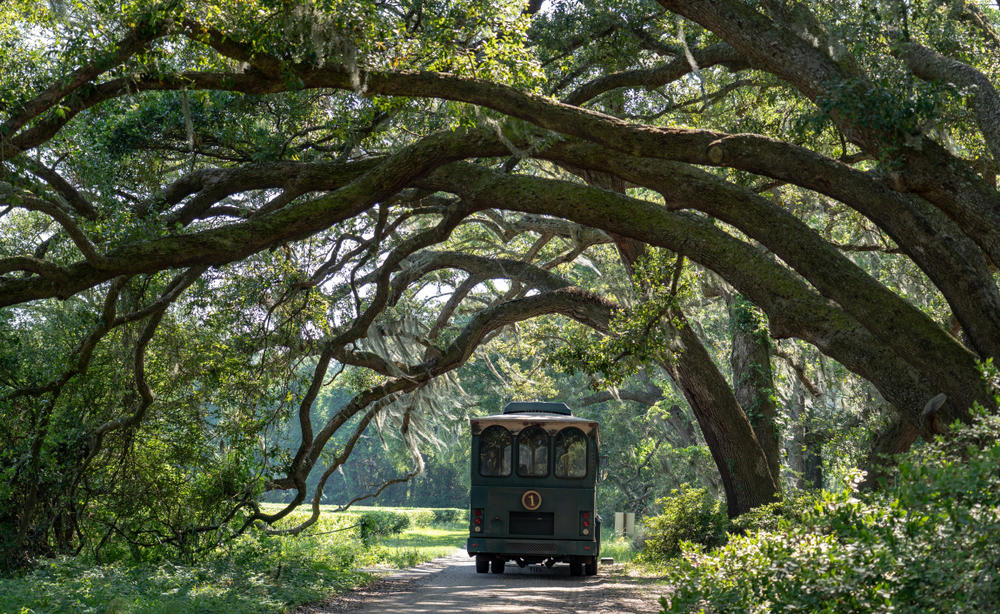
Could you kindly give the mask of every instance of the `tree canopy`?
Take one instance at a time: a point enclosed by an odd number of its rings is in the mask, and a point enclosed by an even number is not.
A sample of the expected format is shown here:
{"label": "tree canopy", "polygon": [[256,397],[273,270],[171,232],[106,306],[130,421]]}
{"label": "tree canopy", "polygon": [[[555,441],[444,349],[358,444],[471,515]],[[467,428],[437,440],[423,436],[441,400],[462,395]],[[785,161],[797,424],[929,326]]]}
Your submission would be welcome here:
{"label": "tree canopy", "polygon": [[[102,520],[107,535],[124,531],[138,545],[273,522],[309,499],[317,515],[326,482],[346,461],[371,421],[398,434],[414,452],[423,440],[447,439],[438,418],[460,411],[482,379],[504,374],[521,382],[517,395],[552,398],[563,393],[532,374],[540,366],[586,377],[597,390],[584,404],[624,399],[658,407],[677,446],[707,443],[733,516],[781,496],[780,446],[770,360],[785,360],[797,395],[820,396],[799,352],[835,360],[885,406],[886,419],[874,435],[867,467],[970,416],[972,405],[995,407],[977,364],[1000,356],[1000,300],[994,275],[1000,256],[1000,115],[997,7],[969,0],[787,2],[780,0],[632,0],[628,2],[475,0],[9,1],[0,7],[0,405],[4,413],[0,523],[10,529],[9,552],[83,546],[80,516],[98,500],[118,506]],[[722,302],[732,323],[730,369],[721,367],[698,310],[708,301]],[[642,499],[641,477],[657,451],[647,446],[618,483],[626,499]],[[338,409],[316,413],[317,400],[334,380],[351,393]],[[294,492],[285,511],[267,514],[255,504],[263,491]],[[295,425],[294,446],[282,438],[289,420]],[[696,433],[681,415],[689,409],[700,427]],[[829,429],[850,427],[842,416]]]}

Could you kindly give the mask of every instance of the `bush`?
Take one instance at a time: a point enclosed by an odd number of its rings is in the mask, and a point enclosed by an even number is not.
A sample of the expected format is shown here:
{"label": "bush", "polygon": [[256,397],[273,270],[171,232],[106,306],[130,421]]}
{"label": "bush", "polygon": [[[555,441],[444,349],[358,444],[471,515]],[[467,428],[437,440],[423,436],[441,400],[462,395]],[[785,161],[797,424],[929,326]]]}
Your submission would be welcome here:
{"label": "bush", "polygon": [[402,515],[409,519],[409,524],[401,530],[411,527],[425,527],[437,524],[443,524],[459,522],[463,523],[467,521],[468,510],[453,508],[441,508],[437,509],[425,508],[367,508],[361,507],[348,513],[355,514],[358,522],[367,514],[374,513],[385,513]]}
{"label": "bush", "polygon": [[358,520],[359,536],[366,545],[379,538],[399,534],[404,530],[410,527],[411,523],[410,517],[404,513],[391,511],[366,511],[359,515]]}
{"label": "bush", "polygon": [[424,527],[429,526],[435,522],[435,515],[433,511],[429,509],[411,509],[402,511],[409,519],[412,526],[417,526]]}
{"label": "bush", "polygon": [[430,510],[434,515],[433,524],[462,523],[467,522],[469,511],[465,509],[451,508],[439,508]]}
{"label": "bush", "polygon": [[706,554],[700,546],[683,544],[681,557],[670,563],[668,578],[675,588],[669,599],[660,599],[664,612],[769,612],[778,611],[918,614],[924,612],[976,613],[994,610],[1000,596],[1000,458],[1000,417],[980,413],[972,426],[956,426],[948,438],[922,446],[900,460],[892,489],[863,497],[857,490],[860,473],[839,493],[820,492],[775,523],[765,511],[750,522],[767,528],[732,537],[728,545]]}
{"label": "bush", "polygon": [[[99,564],[89,555],[48,559],[42,564],[11,578],[0,577],[0,614],[36,613],[41,614],[277,614],[296,610],[296,606],[316,602],[373,580],[373,576],[358,569],[406,567],[450,553],[465,537],[458,531],[447,537],[406,540],[405,545],[390,546],[376,544],[363,548],[356,538],[345,539],[345,533],[336,531],[354,526],[362,513],[324,514],[310,530],[294,537],[269,535],[253,529],[218,548],[192,565],[164,559],[153,563],[127,560],[114,564]],[[288,526],[295,526],[310,515],[301,510],[284,519]]]}
{"label": "bush", "polygon": [[648,558],[670,558],[680,554],[680,542],[685,541],[695,542],[711,549],[727,542],[726,531],[728,525],[728,519],[723,503],[713,497],[704,489],[691,488],[684,484],[681,489],[672,491],[672,496],[655,501],[663,512],[658,516],[648,518],[644,523],[644,555]]}
{"label": "bush", "polygon": [[817,491],[792,491],[785,494],[782,501],[773,503],[758,507],[730,521],[728,532],[733,534],[742,535],[752,531],[777,531],[784,521],[799,523],[803,522],[806,516],[822,502],[822,494]]}

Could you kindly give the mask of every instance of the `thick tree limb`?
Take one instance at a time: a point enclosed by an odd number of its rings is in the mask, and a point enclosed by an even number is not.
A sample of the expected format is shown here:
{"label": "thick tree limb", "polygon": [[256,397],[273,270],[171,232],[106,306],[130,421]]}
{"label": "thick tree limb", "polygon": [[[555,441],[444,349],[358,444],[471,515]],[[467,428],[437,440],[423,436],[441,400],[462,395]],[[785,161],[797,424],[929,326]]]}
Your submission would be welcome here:
{"label": "thick tree limb", "polygon": [[169,22],[164,20],[153,21],[148,17],[140,17],[138,25],[125,35],[112,51],[103,57],[87,63],[66,77],[61,79],[21,107],[18,112],[0,127],[0,153],[4,148],[5,135],[14,134],[29,122],[51,108],[67,96],[82,89],[87,90],[86,86],[107,71],[119,66],[131,57],[148,47],[150,43],[167,34]]}
{"label": "thick tree limb", "polygon": [[[816,233],[798,218],[748,189],[740,188],[693,167],[668,161],[645,161],[623,156],[609,158],[596,148],[582,147],[605,159],[603,167],[619,174],[626,180],[659,191],[670,208],[695,208],[735,226],[762,243],[809,281],[826,296],[836,301],[871,332],[893,348],[906,360],[920,370],[954,400],[969,407],[976,401],[989,403],[987,391],[968,390],[967,383],[956,386],[954,382],[960,372],[975,372],[976,357],[925,314],[880,284],[825,241],[817,239]],[[1000,310],[983,312],[982,305],[977,303],[976,326],[991,331],[1000,340]]]}
{"label": "thick tree limb", "polygon": [[635,401],[647,406],[653,406],[663,398],[662,391],[658,392],[648,390],[620,389],[616,391],[617,396],[609,391],[603,391],[581,399],[577,404],[581,407],[585,407],[613,400],[623,399],[624,400]]}
{"label": "thick tree limb", "polygon": [[[269,487],[279,489],[295,488],[298,492],[291,505],[277,514],[261,516],[267,522],[275,522],[288,513],[305,499],[305,477],[316,463],[326,443],[349,419],[372,404],[393,394],[412,391],[438,376],[463,365],[487,335],[493,331],[510,324],[546,314],[557,314],[572,318],[598,330],[607,331],[615,305],[598,296],[577,288],[565,288],[536,295],[484,310],[476,314],[452,343],[427,361],[419,365],[401,365],[407,377],[394,377],[383,384],[357,395],[329,419],[327,423],[313,436],[310,422],[303,423],[310,433],[308,445],[305,437],[288,476],[273,481]],[[338,361],[348,364],[359,364],[390,376],[393,371],[385,366],[381,358],[373,354],[349,352],[331,344],[331,352]]]}
{"label": "thick tree limb", "polygon": [[391,304],[399,300],[406,288],[417,279],[433,271],[447,268],[463,270],[473,276],[483,279],[508,279],[520,281],[529,287],[547,291],[559,289],[570,285],[565,279],[542,268],[523,261],[488,258],[460,252],[446,251],[442,252],[425,252],[412,259],[399,275],[392,280],[393,290]]}
{"label": "thick tree limb", "polygon": [[[958,227],[939,211],[918,197],[894,193],[862,173],[837,162],[797,148],[763,163],[753,162],[757,157],[752,154],[754,148],[741,141],[736,159],[747,162],[736,167],[773,177],[772,170],[787,179],[789,174],[801,173],[800,177],[812,177],[804,186],[837,199],[870,218],[892,238],[941,290],[964,326],[967,321],[971,328],[974,347],[981,356],[1000,355],[1000,297],[985,259],[978,248]],[[539,157],[569,161],[582,167],[595,168],[622,174],[624,179],[656,189],[660,173],[684,174],[688,171],[664,161],[644,160],[629,156],[619,156],[592,144],[571,141],[559,144],[539,153]],[[729,138],[711,144],[728,160]],[[760,157],[775,156],[782,145],[765,151],[759,150]],[[735,226],[745,230],[743,221],[732,218]],[[965,283],[969,279],[976,279],[974,284]]]}
{"label": "thick tree limb", "polygon": [[[424,187],[460,194],[477,208],[494,208],[563,216],[585,226],[600,226],[610,231],[682,254],[717,273],[768,314],[771,334],[776,337],[794,336],[808,341],[875,385],[882,395],[917,424],[926,401],[938,393],[936,386],[901,358],[886,344],[867,331],[852,318],[817,294],[792,273],[752,247],[721,231],[705,218],[678,212],[669,212],[660,206],[611,192],[571,183],[550,181],[532,177],[504,175],[461,163],[440,170],[420,182]],[[980,386],[978,375],[973,372],[965,382],[973,390]],[[948,412],[953,420],[965,414],[953,406]]]}
{"label": "thick tree limb", "polygon": [[60,195],[61,195],[77,214],[89,220],[97,220],[98,212],[93,206],[80,192],[58,173],[35,159],[25,156],[18,161],[23,163],[31,173],[44,180]]}
{"label": "thick tree limb", "polygon": [[35,211],[46,214],[59,224],[84,256],[89,264],[98,269],[107,269],[109,265],[108,261],[99,253],[94,245],[72,217],[59,206],[50,203],[27,192],[11,190],[0,183],[0,197],[20,208],[31,211]]}
{"label": "thick tree limb", "polygon": [[13,257],[0,259],[0,275],[17,271],[23,271],[27,273],[34,273],[54,284],[59,285],[67,284],[69,280],[68,272],[62,267],[51,262],[39,258],[27,257]]}
{"label": "thick tree limb", "polygon": [[499,151],[506,151],[495,135],[488,131],[475,131],[456,139],[451,131],[432,135],[377,163],[373,168],[332,193],[264,215],[218,228],[190,234],[170,236],[120,247],[104,254],[105,269],[81,262],[67,267],[69,280],[67,284],[57,285],[48,280],[12,280],[0,284],[0,307],[53,296],[68,296],[118,275],[143,273],[166,269],[205,265],[217,265],[239,260],[267,248],[303,238],[359,214],[374,204],[399,192],[408,184],[440,165],[492,147]]}
{"label": "thick tree limb", "polygon": [[[596,113],[523,93],[508,87],[477,80],[432,73],[395,72],[364,74],[367,85],[366,93],[405,96],[431,96],[480,104],[548,129],[590,140],[635,155],[683,160],[700,164],[739,166],[738,160],[780,168],[794,168],[776,159],[777,155],[824,159],[805,150],[759,137],[637,126]],[[921,192],[953,217],[965,231],[996,260],[1000,262],[1000,223],[983,225],[981,219],[993,219],[991,213],[977,209],[979,203],[1000,211],[1000,199],[994,191],[975,188],[981,180],[975,178],[973,189],[961,202],[944,203],[941,199],[954,202],[954,190],[943,195],[941,173],[946,169],[976,177],[963,163],[938,152],[934,160],[924,160],[921,164],[933,166],[939,181]],[[164,77],[155,81],[137,81],[128,85],[137,89],[181,89],[191,87],[260,93],[283,91],[286,86],[284,82],[261,80],[259,76],[190,73],[177,77]],[[340,89],[352,89],[352,73],[335,67],[312,69],[298,66],[289,68],[300,74],[306,87],[334,87]],[[35,128],[41,131],[33,136],[28,131],[17,138],[23,147],[32,146],[55,133],[40,125]],[[808,178],[815,183],[827,183],[826,176],[818,173],[797,173],[790,181],[811,189]],[[101,98],[124,93],[124,83],[117,92],[107,83]],[[720,138],[726,138],[726,146],[709,146]],[[738,152],[740,148],[752,144],[755,151]],[[80,105],[97,104],[97,100],[80,100]],[[774,170],[772,176],[788,173]]]}
{"label": "thick tree limb", "polygon": [[978,127],[993,157],[995,163],[1000,164],[1000,96],[990,80],[985,75],[968,64],[949,58],[917,43],[907,42],[898,42],[893,53],[902,59],[915,76],[926,81],[946,83],[950,83],[970,90],[970,94],[966,99],[973,113]]}
{"label": "thick tree limb", "polygon": [[[329,439],[344,422],[368,404],[389,394],[407,390],[405,385],[385,390],[381,396],[360,399],[353,412],[341,410],[331,418],[314,440],[311,419],[311,408],[322,386],[330,360],[336,357],[342,363],[348,363],[344,358],[346,346],[368,334],[369,328],[376,318],[388,304],[390,299],[390,276],[403,260],[418,250],[445,239],[464,216],[457,202],[453,208],[436,227],[424,231],[406,240],[384,259],[375,276],[376,291],[365,311],[346,328],[325,342],[309,388],[299,403],[299,419],[302,436],[302,441],[293,459],[287,478],[274,482],[278,484],[293,484],[298,491],[293,504],[301,503],[305,495],[305,479]],[[385,374],[395,376],[397,371],[393,368],[383,365]],[[403,381],[415,383],[417,378],[405,377]],[[286,489],[290,486],[283,485],[277,487]]]}
{"label": "thick tree limb", "polygon": [[[902,164],[902,172],[894,173],[892,187],[899,192],[915,192],[942,210],[995,261],[1000,262],[1000,194],[959,159],[931,140],[919,134],[903,134],[901,129],[865,120],[863,116],[842,108],[839,103],[852,97],[862,101],[872,85],[853,63],[832,58],[821,44],[816,46],[790,28],[778,26],[754,8],[739,0],[658,0],[663,7],[689,18],[712,31],[749,59],[752,65],[786,80],[816,104],[830,109],[828,114],[847,139],[873,155],[892,159]],[[811,14],[799,22],[803,28],[808,28]],[[808,13],[807,6],[797,5],[801,11]]]}

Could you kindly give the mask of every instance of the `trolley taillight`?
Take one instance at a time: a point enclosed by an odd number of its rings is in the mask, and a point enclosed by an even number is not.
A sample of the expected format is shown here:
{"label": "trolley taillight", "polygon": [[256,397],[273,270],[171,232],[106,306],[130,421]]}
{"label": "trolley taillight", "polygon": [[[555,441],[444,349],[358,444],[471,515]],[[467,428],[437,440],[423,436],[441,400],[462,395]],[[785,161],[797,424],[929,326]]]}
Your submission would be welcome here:
{"label": "trolley taillight", "polygon": [[483,528],[482,527],[484,514],[484,510],[480,508],[472,509],[472,517],[473,531],[477,533],[482,532]]}

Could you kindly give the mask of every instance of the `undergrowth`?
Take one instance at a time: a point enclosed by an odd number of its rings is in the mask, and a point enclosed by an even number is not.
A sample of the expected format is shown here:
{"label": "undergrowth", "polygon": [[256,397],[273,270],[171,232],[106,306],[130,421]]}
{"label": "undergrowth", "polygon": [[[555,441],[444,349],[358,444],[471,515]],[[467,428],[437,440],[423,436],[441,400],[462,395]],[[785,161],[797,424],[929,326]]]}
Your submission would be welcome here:
{"label": "undergrowth", "polygon": [[[428,510],[415,515],[422,517],[402,533],[389,537],[368,534],[364,543],[356,527],[362,513],[326,514],[304,534],[294,537],[275,537],[256,532],[243,535],[195,564],[182,564],[168,560],[138,562],[123,555],[110,563],[98,566],[91,557],[61,558],[44,562],[29,573],[13,578],[0,579],[0,614],[275,614],[305,603],[314,602],[376,579],[378,569],[404,568],[450,553],[463,544],[468,531],[464,523],[432,524],[436,516]],[[464,517],[465,511],[457,510],[449,518]]]}
{"label": "undergrowth", "polygon": [[892,484],[881,493],[859,493],[860,471],[841,492],[818,492],[798,499],[783,513],[779,503],[742,520],[747,530],[744,535],[729,533],[727,544],[708,552],[704,544],[680,540],[680,556],[662,564],[671,589],[660,601],[664,613],[732,614],[778,612],[921,614],[925,612],[973,613],[996,612],[1000,601],[1000,417],[980,412],[973,425],[954,425],[951,436],[919,447],[901,459]]}

